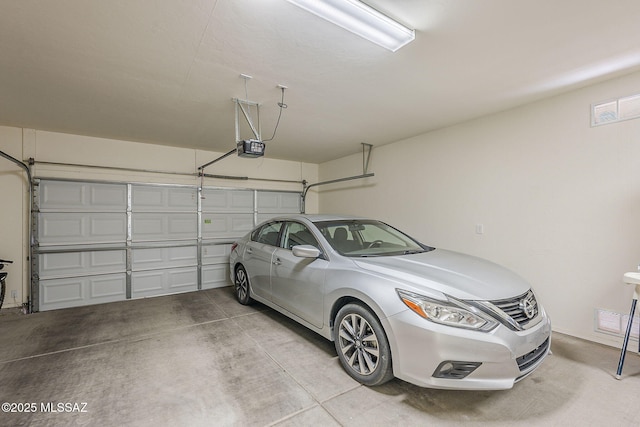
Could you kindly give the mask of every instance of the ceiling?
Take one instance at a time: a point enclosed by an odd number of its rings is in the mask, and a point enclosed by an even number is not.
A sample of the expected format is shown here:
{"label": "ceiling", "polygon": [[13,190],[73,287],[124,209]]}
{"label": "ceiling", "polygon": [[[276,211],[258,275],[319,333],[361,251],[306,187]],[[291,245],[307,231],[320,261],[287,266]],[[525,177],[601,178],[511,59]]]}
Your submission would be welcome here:
{"label": "ceiling", "polygon": [[[368,4],[416,30],[416,40],[394,53],[366,41],[283,0],[15,0],[3,2],[0,17],[0,125],[4,125],[224,152],[235,148],[234,97],[259,102],[263,140],[271,137],[278,117],[282,84],[286,103],[275,137],[267,146],[267,157],[319,163],[361,151],[361,141],[377,146],[529,102],[640,69],[640,3],[636,0],[481,0],[366,0]],[[240,74],[253,76],[250,80],[241,79]]]}

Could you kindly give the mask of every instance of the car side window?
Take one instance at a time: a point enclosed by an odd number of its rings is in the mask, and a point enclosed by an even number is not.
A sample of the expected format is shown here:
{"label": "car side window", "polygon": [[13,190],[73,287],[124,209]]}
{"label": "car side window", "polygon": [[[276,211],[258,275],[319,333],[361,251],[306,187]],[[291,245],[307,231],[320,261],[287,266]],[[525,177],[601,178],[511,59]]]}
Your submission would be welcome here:
{"label": "car side window", "polygon": [[304,224],[293,222],[288,222],[283,237],[282,247],[290,250],[297,245],[311,245],[317,248],[320,248],[318,241]]}
{"label": "car side window", "polygon": [[266,224],[254,232],[251,237],[255,242],[266,244],[273,246],[278,246],[278,237],[283,224],[282,222],[274,222],[272,223]]}

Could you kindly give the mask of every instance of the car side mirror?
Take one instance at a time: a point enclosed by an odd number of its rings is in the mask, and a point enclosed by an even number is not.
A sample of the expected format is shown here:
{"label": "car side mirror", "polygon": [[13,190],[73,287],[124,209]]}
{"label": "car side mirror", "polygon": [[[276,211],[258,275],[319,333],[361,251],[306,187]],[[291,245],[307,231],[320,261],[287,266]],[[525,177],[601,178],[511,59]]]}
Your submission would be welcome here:
{"label": "car side mirror", "polygon": [[320,257],[321,253],[319,249],[311,245],[297,245],[292,247],[292,251],[293,255],[297,257],[308,258],[316,258]]}

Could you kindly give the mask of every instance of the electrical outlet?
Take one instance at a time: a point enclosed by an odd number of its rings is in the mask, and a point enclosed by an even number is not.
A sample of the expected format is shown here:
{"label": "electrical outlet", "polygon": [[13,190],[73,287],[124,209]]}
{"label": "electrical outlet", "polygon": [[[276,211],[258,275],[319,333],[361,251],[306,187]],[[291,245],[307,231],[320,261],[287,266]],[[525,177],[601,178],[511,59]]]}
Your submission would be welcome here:
{"label": "electrical outlet", "polygon": [[17,297],[17,290],[12,290],[11,293],[11,297],[12,299],[16,299]]}

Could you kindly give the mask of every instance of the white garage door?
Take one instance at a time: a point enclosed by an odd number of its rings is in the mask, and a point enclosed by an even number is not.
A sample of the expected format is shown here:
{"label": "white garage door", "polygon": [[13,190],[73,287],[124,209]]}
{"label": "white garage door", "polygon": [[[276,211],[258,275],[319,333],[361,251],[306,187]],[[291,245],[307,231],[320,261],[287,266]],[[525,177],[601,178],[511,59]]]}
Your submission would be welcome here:
{"label": "white garage door", "polygon": [[300,193],[257,190],[247,190],[183,186],[123,183],[85,182],[42,179],[37,184],[34,223],[37,238],[34,249],[36,278],[32,284],[35,310],[41,311],[219,287],[228,285],[228,259],[231,243],[253,228],[256,223],[281,214],[300,212]]}

